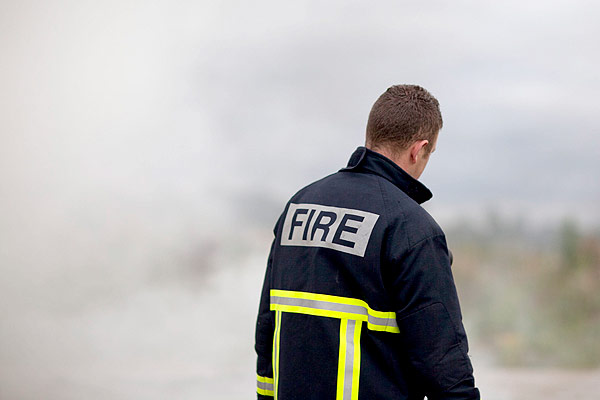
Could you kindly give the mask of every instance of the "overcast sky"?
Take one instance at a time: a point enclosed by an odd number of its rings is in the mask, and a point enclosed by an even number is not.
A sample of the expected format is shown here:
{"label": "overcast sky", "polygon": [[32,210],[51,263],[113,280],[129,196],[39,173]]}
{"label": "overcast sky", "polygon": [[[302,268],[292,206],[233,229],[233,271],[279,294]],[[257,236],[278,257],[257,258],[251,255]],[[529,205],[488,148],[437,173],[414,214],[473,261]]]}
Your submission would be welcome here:
{"label": "overcast sky", "polygon": [[199,213],[204,218],[214,217],[213,206],[226,212],[245,204],[268,210],[265,220],[279,213],[281,202],[301,186],[343,166],[354,148],[362,143],[367,115],[372,103],[388,86],[398,83],[419,83],[439,98],[445,121],[438,150],[422,180],[436,195],[429,207],[442,218],[479,209],[495,208],[559,219],[570,212],[587,221],[599,222],[600,186],[596,177],[600,164],[600,138],[596,116],[600,111],[597,43],[599,6],[592,1],[534,2],[378,2],[367,7],[365,2],[126,2],[55,1],[4,3],[1,15],[2,123],[1,172],[4,209],[42,213],[91,211],[82,202],[114,202],[125,208],[142,201],[149,211]]}
{"label": "overcast sky", "polygon": [[[82,307],[126,292],[149,276],[172,276],[172,266],[209,259],[204,252],[220,246],[224,236],[243,234],[250,227],[271,227],[288,197],[302,186],[344,166],[352,151],[362,143],[369,107],[388,86],[399,83],[417,83],[431,91],[440,101],[445,124],[435,152],[421,180],[435,193],[427,209],[443,223],[478,218],[491,210],[533,223],[575,218],[587,226],[600,225],[600,146],[599,3],[592,1],[425,1],[421,2],[309,1],[54,1],[0,2],[0,260],[3,321],[15,322],[17,310],[40,307],[59,310]],[[0,331],[5,344],[27,331],[25,324],[22,329]]]}

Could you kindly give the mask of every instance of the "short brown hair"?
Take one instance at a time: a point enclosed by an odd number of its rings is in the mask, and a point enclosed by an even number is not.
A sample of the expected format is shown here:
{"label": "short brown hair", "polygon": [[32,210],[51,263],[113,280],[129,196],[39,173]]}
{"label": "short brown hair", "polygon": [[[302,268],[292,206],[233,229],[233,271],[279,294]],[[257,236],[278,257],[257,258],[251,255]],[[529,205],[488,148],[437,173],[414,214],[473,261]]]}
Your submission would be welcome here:
{"label": "short brown hair", "polygon": [[366,146],[373,149],[381,147],[386,147],[393,151],[401,151],[406,149],[416,140],[426,139],[432,142],[443,125],[442,117],[437,99],[422,87],[415,85],[394,85],[386,90],[374,104],[370,112],[366,132]]}

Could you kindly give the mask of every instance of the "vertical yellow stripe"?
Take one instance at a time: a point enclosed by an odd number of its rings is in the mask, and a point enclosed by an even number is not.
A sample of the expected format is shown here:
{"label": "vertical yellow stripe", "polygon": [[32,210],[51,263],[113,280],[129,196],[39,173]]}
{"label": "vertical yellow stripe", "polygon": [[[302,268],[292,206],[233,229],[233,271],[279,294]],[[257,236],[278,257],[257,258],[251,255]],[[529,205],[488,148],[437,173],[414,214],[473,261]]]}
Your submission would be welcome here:
{"label": "vertical yellow stripe", "polygon": [[275,316],[275,327],[273,347],[273,365],[274,387],[274,399],[277,400],[278,396],[279,365],[280,343],[281,317],[281,311],[276,311]]}
{"label": "vertical yellow stripe", "polygon": [[362,323],[361,321],[357,321],[355,326],[353,342],[354,350],[353,370],[352,387],[352,393],[351,400],[358,400],[359,379],[360,373],[361,347],[360,343]]}
{"label": "vertical yellow stripe", "polygon": [[343,400],[344,390],[344,381],[345,371],[346,357],[347,337],[346,339],[348,320],[346,319],[341,319],[340,330],[340,342],[339,347],[338,368],[337,385],[336,400]]}

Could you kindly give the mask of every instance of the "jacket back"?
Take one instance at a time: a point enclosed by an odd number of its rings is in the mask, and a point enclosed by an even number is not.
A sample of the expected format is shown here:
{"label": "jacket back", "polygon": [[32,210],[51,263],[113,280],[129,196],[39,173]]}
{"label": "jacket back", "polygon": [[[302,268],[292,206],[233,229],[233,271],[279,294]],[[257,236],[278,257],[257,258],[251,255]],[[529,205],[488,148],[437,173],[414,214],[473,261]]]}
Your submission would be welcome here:
{"label": "jacket back", "polygon": [[419,204],[432,196],[428,190],[385,157],[360,147],[353,155],[347,167],[302,189],[290,199],[275,228],[275,237],[269,258],[257,324],[258,382],[259,397],[289,399],[408,399],[479,398],[473,381],[467,343],[450,266],[450,260],[443,231]]}

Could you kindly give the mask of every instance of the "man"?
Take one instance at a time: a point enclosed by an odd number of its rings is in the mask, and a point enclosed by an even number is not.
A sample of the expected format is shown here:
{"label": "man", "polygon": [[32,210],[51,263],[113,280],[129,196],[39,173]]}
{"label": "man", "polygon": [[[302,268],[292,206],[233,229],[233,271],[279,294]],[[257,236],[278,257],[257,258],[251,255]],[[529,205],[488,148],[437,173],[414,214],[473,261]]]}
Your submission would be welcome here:
{"label": "man", "polygon": [[450,266],[451,262],[443,231],[420,205],[433,196],[418,180],[435,148],[442,121],[438,101],[423,88],[413,85],[391,86],[375,103],[370,113],[366,133],[366,147],[360,147],[352,154],[347,167],[302,189],[289,201],[274,230],[275,236],[268,262],[256,328],[257,374],[258,399],[349,400],[384,399],[479,399],[479,391],[474,385],[466,335],[462,324],[460,308]]}

